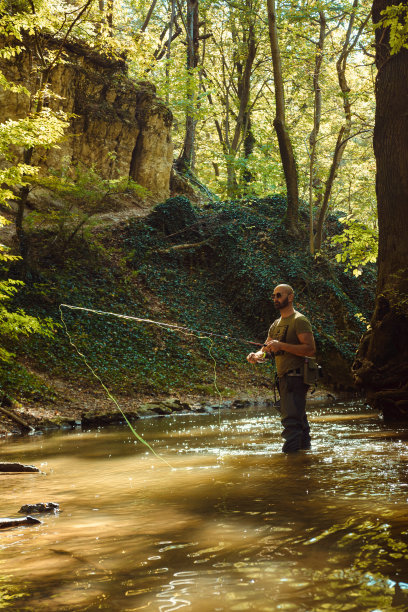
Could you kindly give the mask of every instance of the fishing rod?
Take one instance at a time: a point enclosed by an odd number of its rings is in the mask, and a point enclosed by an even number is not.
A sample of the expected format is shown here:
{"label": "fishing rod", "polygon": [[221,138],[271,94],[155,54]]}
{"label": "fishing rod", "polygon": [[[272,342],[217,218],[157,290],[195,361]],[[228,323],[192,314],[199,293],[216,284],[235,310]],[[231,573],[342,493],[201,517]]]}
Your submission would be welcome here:
{"label": "fishing rod", "polygon": [[73,310],[77,310],[84,311],[100,315],[108,315],[123,319],[152,324],[156,325],[160,327],[189,332],[200,334],[210,337],[214,337],[232,341],[245,343],[260,347],[265,345],[262,343],[252,341],[242,338],[205,331],[193,329],[186,326],[181,326],[164,322],[156,321],[152,319],[138,317],[111,312],[64,304],[60,304],[60,307],[64,307]]}

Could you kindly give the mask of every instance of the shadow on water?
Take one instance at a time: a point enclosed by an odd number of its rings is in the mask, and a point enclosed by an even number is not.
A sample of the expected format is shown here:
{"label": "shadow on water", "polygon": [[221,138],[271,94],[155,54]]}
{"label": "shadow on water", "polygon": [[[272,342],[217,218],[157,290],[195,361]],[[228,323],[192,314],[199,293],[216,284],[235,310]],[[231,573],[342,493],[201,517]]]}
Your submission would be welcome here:
{"label": "shadow on water", "polygon": [[1,516],[10,516],[26,503],[57,501],[63,510],[59,516],[43,516],[41,526],[2,531],[0,549],[0,609],[73,611],[80,610],[214,611],[279,610],[408,610],[408,528],[406,522],[408,491],[408,451],[405,431],[385,428],[375,415],[356,405],[327,407],[315,405],[310,411],[314,450],[288,456],[282,455],[279,418],[264,408],[239,411],[209,415],[187,415],[138,421],[138,431],[174,467],[171,469],[136,442],[127,428],[41,436],[5,442],[1,447],[3,460],[17,460],[38,464],[45,474],[2,475],[0,509]]}

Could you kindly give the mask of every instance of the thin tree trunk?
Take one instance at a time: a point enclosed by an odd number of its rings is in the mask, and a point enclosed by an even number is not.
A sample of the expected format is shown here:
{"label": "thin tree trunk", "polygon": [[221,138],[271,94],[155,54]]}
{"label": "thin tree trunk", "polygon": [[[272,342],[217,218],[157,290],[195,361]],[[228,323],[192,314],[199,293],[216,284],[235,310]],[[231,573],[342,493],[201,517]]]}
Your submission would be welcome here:
{"label": "thin tree trunk", "polygon": [[249,110],[249,104],[251,89],[251,77],[253,65],[256,54],[256,45],[254,23],[252,22],[248,28],[246,44],[247,52],[245,59],[245,65],[240,67],[241,75],[238,82],[239,107],[228,157],[229,161],[229,177],[228,186],[230,191],[228,194],[231,198],[235,195],[237,187],[237,182],[235,172],[235,159],[242,141],[245,141],[247,126],[247,118]]}
{"label": "thin tree trunk", "polygon": [[333,155],[332,162],[330,167],[328,179],[326,180],[322,204],[319,213],[316,226],[316,231],[314,245],[316,251],[320,251],[323,240],[323,230],[330,199],[333,186],[342,157],[347,143],[347,139],[350,132],[351,124],[346,124],[340,128]]}
{"label": "thin tree trunk", "polygon": [[101,32],[103,23],[105,22],[105,1],[103,0],[98,0],[98,4],[99,12],[100,15],[99,20],[96,26],[96,30],[98,34]]}
{"label": "thin tree trunk", "polygon": [[320,250],[323,242],[323,230],[334,182],[351,132],[352,120],[352,112],[350,98],[350,88],[346,77],[347,61],[350,53],[358,41],[364,28],[370,17],[370,12],[360,26],[352,41],[351,39],[355,22],[355,15],[359,4],[359,0],[354,0],[344,43],[339,57],[336,63],[336,67],[339,85],[342,96],[345,121],[339,132],[328,177],[326,181],[322,203],[318,217],[314,244],[316,252]]}
{"label": "thin tree trunk", "polygon": [[274,125],[278,140],[279,148],[285,179],[287,191],[287,202],[286,225],[289,231],[296,234],[298,231],[298,210],[299,206],[298,183],[298,177],[295,157],[285,118],[285,100],[282,71],[277,25],[277,19],[274,0],[267,0],[269,34],[272,57],[275,92],[275,99],[276,113],[274,121]]}
{"label": "thin tree trunk", "polygon": [[176,0],[171,0],[171,13],[170,20],[168,37],[166,55],[166,103],[169,103],[170,76],[170,67],[171,49],[171,45],[173,33],[173,27],[175,19],[176,13]]}
{"label": "thin tree trunk", "polygon": [[[244,154],[247,165],[248,158],[249,159],[253,152],[256,140],[252,129],[251,116],[249,108],[245,115],[244,120],[244,132],[243,136]],[[248,185],[254,180],[254,176],[245,164],[245,166],[242,177],[244,184],[244,189],[247,194],[249,191]]]}
{"label": "thin tree trunk", "polygon": [[245,64],[242,76],[238,83],[239,107],[238,114],[235,125],[233,138],[231,144],[231,152],[232,154],[236,153],[241,139],[244,126],[245,117],[248,111],[250,95],[250,89],[252,68],[256,53],[256,46],[254,26],[252,22],[248,30],[247,47],[247,54],[245,60]]}
{"label": "thin tree trunk", "polygon": [[140,29],[140,32],[144,32],[146,30],[151,18],[155,7],[157,2],[157,0],[152,0],[152,2],[145,19]]}
{"label": "thin tree trunk", "polygon": [[[25,185],[19,189],[19,195],[17,201],[17,208],[15,220],[16,233],[20,254],[25,265],[28,254],[28,241],[23,227],[24,215],[30,191],[30,185]],[[42,71],[40,85],[37,95],[37,101],[35,110],[35,114],[39,114],[43,110],[45,93],[49,80],[51,74],[52,66],[48,66]],[[34,151],[34,147],[29,147],[23,151],[23,162],[27,165],[31,165],[33,155]],[[43,55],[41,50],[41,52],[41,58]]]}
{"label": "thin tree trunk", "polygon": [[[225,142],[223,133],[221,125],[218,119],[214,117],[214,123],[224,155],[228,155],[228,150]],[[206,95],[209,103],[212,106],[214,106],[213,98],[210,92],[206,88],[203,81],[201,84],[202,88]],[[215,172],[217,177],[219,176],[219,169],[218,164],[212,162],[215,169],[216,168]],[[206,71],[205,72],[204,68],[202,72],[205,77],[207,77]]]}
{"label": "thin tree trunk", "polygon": [[309,240],[310,251],[313,256],[314,252],[314,214],[313,210],[314,202],[314,192],[313,187],[315,176],[315,167],[317,139],[320,129],[322,105],[322,95],[319,81],[323,57],[323,52],[326,35],[326,21],[324,13],[321,11],[319,14],[319,39],[316,46],[315,65],[313,76],[314,106],[314,117],[313,128],[309,137],[310,154],[309,167]]}
{"label": "thin tree trunk", "polygon": [[198,0],[187,0],[187,70],[188,74],[187,79],[187,105],[184,142],[182,150],[176,164],[177,168],[183,172],[190,170],[192,165],[195,137],[196,120],[195,115],[196,89],[194,69],[198,66],[199,56],[199,36],[198,13]]}

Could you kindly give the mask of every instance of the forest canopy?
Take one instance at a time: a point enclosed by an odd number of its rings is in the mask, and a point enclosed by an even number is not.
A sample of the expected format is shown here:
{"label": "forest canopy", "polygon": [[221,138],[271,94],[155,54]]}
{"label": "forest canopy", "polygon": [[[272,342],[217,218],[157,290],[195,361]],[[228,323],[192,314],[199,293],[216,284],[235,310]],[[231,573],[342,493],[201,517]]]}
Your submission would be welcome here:
{"label": "forest canopy", "polygon": [[[152,82],[173,113],[173,137],[176,169],[195,177],[218,198],[241,198],[286,192],[288,197],[288,225],[296,234],[299,200],[307,202],[310,214],[309,242],[311,253],[322,250],[325,221],[330,210],[342,211],[347,218],[347,233],[343,237],[344,258],[356,271],[361,260],[361,248],[346,251],[351,242],[366,245],[364,261],[376,260],[376,220],[372,139],[374,108],[371,3],[366,0],[341,1],[261,2],[257,0],[211,2],[207,0],[166,1],[124,0],[88,0],[84,3],[34,0],[14,2],[2,0],[2,56],[14,62],[20,51],[28,49],[37,71],[32,83],[30,120],[38,123],[32,134],[39,145],[47,125],[49,143],[57,142],[67,117],[49,110],[52,93],[49,89],[49,76],[57,64],[66,61],[63,44],[85,44],[90,54],[97,53],[126,62],[128,73],[134,80]],[[30,166],[35,141],[25,146],[25,163]]]}

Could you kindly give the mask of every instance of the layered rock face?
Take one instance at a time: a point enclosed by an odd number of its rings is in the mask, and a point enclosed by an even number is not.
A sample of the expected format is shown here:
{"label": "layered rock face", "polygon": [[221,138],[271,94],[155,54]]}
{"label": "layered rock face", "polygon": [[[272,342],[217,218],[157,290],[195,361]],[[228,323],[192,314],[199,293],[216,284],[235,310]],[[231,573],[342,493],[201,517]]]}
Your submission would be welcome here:
{"label": "layered rock face", "polygon": [[[89,52],[78,44],[65,47],[64,62],[57,65],[51,73],[49,89],[52,93],[47,104],[55,109],[60,109],[73,115],[67,135],[59,147],[42,153],[41,158],[37,155],[33,162],[46,169],[51,168],[59,169],[71,163],[92,167],[105,179],[128,176],[150,191],[150,202],[165,200],[169,195],[170,177],[173,151],[170,134],[172,119],[171,112],[156,95],[154,86],[149,83],[134,83],[126,76],[124,62],[110,60]],[[33,92],[38,88],[38,72],[32,64],[28,54],[20,53],[13,61],[1,62],[0,68],[8,80],[21,84]],[[29,111],[29,99],[25,94],[0,91],[0,121],[25,117]]]}

